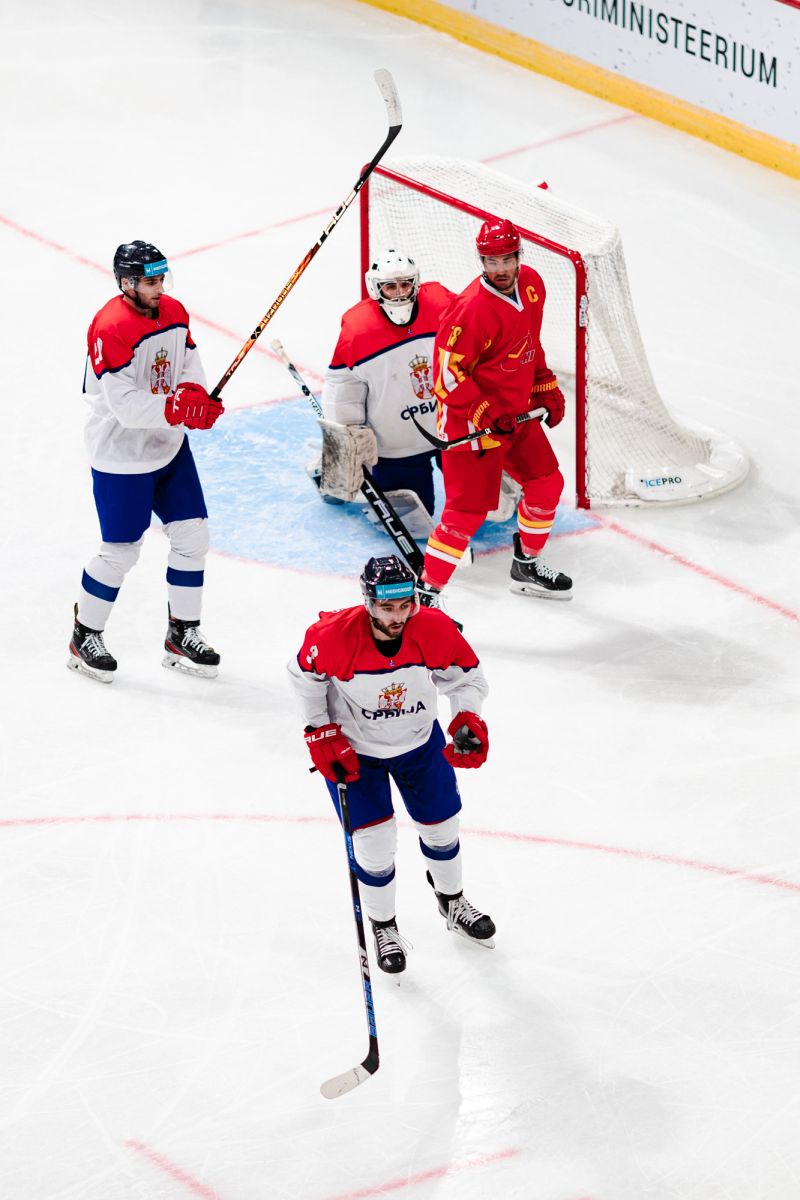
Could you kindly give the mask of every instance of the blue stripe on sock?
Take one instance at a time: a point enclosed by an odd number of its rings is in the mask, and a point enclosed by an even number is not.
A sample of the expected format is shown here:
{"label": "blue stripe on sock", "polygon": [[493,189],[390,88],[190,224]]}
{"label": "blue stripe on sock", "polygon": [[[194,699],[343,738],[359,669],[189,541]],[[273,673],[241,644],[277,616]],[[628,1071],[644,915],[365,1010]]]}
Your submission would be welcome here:
{"label": "blue stripe on sock", "polygon": [[82,588],[89,594],[103,600],[113,603],[116,599],[120,589],[108,586],[96,580],[92,577],[84,570],[82,577]]}
{"label": "blue stripe on sock", "polygon": [[460,850],[460,843],[458,840],[450,846],[442,848],[433,848],[426,845],[420,837],[420,845],[423,855],[431,860],[440,861],[446,861],[454,859],[458,854]]}
{"label": "blue stripe on sock", "polygon": [[204,571],[184,571],[168,566],[166,574],[167,583],[177,586],[188,587],[202,587],[204,583]]}
{"label": "blue stripe on sock", "polygon": [[389,873],[379,876],[371,874],[367,872],[356,863],[356,872],[357,878],[363,883],[375,887],[380,887],[387,886],[395,877],[395,870],[394,866]]}

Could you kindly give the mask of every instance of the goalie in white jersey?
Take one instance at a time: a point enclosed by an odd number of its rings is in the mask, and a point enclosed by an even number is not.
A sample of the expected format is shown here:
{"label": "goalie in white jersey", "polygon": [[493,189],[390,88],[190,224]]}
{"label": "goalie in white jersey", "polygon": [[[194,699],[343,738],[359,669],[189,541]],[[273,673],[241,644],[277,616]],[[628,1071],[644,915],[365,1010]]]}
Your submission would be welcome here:
{"label": "goalie in white jersey", "polygon": [[[347,786],[357,874],[374,933],[379,968],[392,974],[406,969],[406,945],[398,933],[395,910],[395,858],[397,838],[390,786],[393,781],[419,834],[420,847],[439,906],[449,928],[484,946],[493,946],[494,922],[467,902],[463,894],[459,826],[461,802],[453,767],[480,767],[489,748],[488,730],[479,712],[488,689],[478,658],[451,619],[438,609],[420,608],[412,572],[397,556],[369,559],[360,580],[365,604],[325,614],[307,630],[302,647],[287,669],[304,711],[306,741],[314,764],[323,776],[338,812],[337,777],[341,767]],[[447,729],[453,740],[447,744],[437,719],[438,695],[448,697],[453,717]]]}
{"label": "goalie in white jersey", "polygon": [[432,348],[442,313],[455,297],[438,282],[420,283],[420,271],[414,260],[405,253],[390,248],[377,253],[364,277],[369,296],[343,314],[339,338],[324,380],[321,400],[323,411],[323,455],[319,480],[322,497],[334,501],[356,501],[363,478],[362,464],[370,468],[372,476],[414,536],[426,537],[433,529],[434,489],[434,451],[410,420],[412,415],[435,434],[436,399],[433,390]]}

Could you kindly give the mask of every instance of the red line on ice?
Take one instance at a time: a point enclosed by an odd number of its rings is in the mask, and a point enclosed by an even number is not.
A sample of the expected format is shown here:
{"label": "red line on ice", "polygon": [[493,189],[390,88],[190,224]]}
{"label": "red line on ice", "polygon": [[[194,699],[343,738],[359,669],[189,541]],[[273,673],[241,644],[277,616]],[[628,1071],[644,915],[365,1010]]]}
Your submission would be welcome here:
{"label": "red line on ice", "polygon": [[219,1193],[203,1184],[163,1155],[145,1144],[135,1140],[126,1140],[123,1144],[127,1147],[146,1159],[174,1181],[184,1186],[192,1195],[200,1197],[204,1200],[223,1200]]}
{"label": "red line on ice", "polygon": [[577,137],[638,118],[638,113],[627,113],[618,117],[610,118],[595,124],[583,126],[577,129],[554,135],[520,147],[483,158],[481,161],[486,164],[519,154],[529,150]]}
{"label": "red line on ice", "polygon": [[[0,214],[0,224],[4,224],[15,232],[62,254],[79,263],[107,276],[111,274],[111,267],[105,267],[50,239]],[[193,311],[191,319],[193,323],[201,324],[218,333],[237,342],[241,347],[246,339],[241,335]],[[281,362],[280,358],[272,351],[257,342],[252,349],[256,352],[262,354],[276,362]],[[322,375],[297,363],[300,373],[321,383]],[[295,399],[298,392],[284,399]],[[282,401],[272,401],[277,403]]]}
{"label": "red line on ice", "polygon": [[[730,878],[740,882],[765,886],[800,894],[800,882],[739,868],[642,849],[506,830],[495,830],[464,826],[463,832],[472,836],[595,852],[688,869]],[[270,823],[291,825],[318,824],[333,825],[336,819],[332,816],[314,815],[289,816],[263,813],[189,813],[166,814],[143,813],[123,814],[90,814],[74,816],[52,816],[0,818],[0,828],[49,827],[64,825],[152,822],[173,823],[198,821]]]}
{"label": "red line on ice", "polygon": [[373,1197],[380,1197],[392,1192],[403,1190],[434,1180],[440,1179],[475,1168],[482,1167],[517,1156],[521,1151],[515,1147],[494,1153],[469,1159],[410,1175],[406,1175],[401,1178],[329,1197],[325,1200],[368,1200]]}
{"label": "red line on ice", "polygon": [[729,579],[677,553],[614,522],[593,514],[602,526],[618,534],[693,571],[698,574],[791,620],[800,622],[800,614]]}

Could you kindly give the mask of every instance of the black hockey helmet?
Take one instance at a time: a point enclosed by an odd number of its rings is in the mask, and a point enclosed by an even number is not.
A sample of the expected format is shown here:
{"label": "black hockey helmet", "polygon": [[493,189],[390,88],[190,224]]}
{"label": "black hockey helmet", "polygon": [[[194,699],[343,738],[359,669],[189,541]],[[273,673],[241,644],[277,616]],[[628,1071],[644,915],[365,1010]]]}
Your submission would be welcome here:
{"label": "black hockey helmet", "polygon": [[114,255],[113,269],[117,284],[121,288],[123,278],[149,278],[159,275],[167,275],[169,268],[167,259],[157,247],[141,240],[118,245]]}
{"label": "black hockey helmet", "polygon": [[361,590],[368,607],[370,601],[384,601],[398,599],[411,598],[415,597],[416,585],[415,576],[408,566],[396,555],[377,558],[373,557],[368,560],[360,577]]}

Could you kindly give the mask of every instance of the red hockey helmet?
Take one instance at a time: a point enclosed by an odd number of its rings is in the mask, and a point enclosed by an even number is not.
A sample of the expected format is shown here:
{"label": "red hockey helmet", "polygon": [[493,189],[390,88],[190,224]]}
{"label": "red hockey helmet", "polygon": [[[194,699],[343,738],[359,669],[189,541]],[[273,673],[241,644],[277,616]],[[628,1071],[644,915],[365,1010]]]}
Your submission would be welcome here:
{"label": "red hockey helmet", "polygon": [[476,245],[479,256],[498,255],[504,255],[519,252],[520,248],[520,235],[515,226],[507,219],[492,218],[484,222],[476,238]]}

